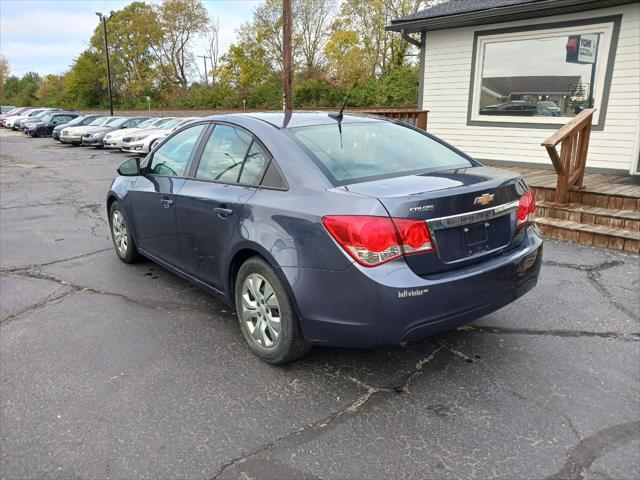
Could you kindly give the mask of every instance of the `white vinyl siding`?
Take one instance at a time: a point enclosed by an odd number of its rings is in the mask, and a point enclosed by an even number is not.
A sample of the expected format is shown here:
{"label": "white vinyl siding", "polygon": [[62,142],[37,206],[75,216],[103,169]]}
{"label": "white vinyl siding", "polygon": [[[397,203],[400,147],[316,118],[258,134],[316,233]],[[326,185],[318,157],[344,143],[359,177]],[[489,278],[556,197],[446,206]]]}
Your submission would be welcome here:
{"label": "white vinyl siding", "polygon": [[640,130],[640,3],[623,6],[587,11],[580,13],[521,21],[427,32],[426,41],[424,92],[424,108],[430,111],[428,119],[428,130],[479,160],[540,163],[551,165],[545,149],[539,145],[555,129],[517,127],[467,126],[467,116],[475,32],[501,28],[595,18],[622,14],[622,19],[608,101],[604,130],[592,131],[587,166],[636,172],[637,167]]}

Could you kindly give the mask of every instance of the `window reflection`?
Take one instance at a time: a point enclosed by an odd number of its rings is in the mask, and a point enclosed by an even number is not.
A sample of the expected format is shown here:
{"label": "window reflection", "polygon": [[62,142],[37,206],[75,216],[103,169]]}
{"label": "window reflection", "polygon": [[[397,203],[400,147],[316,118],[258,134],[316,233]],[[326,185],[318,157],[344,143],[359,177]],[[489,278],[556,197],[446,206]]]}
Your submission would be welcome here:
{"label": "window reflection", "polygon": [[603,33],[576,34],[495,42],[485,44],[479,107],[479,114],[489,116],[556,117],[572,117],[585,108],[592,108],[596,102],[595,98],[597,71],[601,63],[601,48]]}

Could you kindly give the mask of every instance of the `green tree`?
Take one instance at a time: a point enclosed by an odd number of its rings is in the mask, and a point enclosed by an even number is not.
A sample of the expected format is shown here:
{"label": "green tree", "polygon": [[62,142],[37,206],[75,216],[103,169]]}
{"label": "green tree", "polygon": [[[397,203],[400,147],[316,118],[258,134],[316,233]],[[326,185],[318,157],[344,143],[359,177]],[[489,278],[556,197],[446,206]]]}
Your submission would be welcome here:
{"label": "green tree", "polygon": [[[151,51],[151,45],[159,43],[162,38],[156,11],[149,5],[143,2],[135,1],[115,13],[111,18],[108,24],[108,30],[112,84],[118,103],[133,105],[140,102],[146,96],[151,94],[154,88],[154,82],[157,78],[155,72],[155,58]],[[104,40],[102,26],[98,25],[94,31],[91,41],[92,48],[104,58]]]}
{"label": "green tree", "polygon": [[75,59],[71,69],[65,76],[64,83],[65,98],[67,98],[70,104],[77,108],[106,106],[108,102],[108,96],[106,75],[103,57],[94,49],[91,48],[84,51]]}
{"label": "green tree", "polygon": [[10,73],[10,67],[9,62],[6,56],[0,54],[0,101],[5,105],[5,82]]}
{"label": "green tree", "polygon": [[205,33],[209,23],[208,13],[201,0],[164,0],[156,9],[160,34],[158,43],[152,42],[151,47],[168,83],[178,84],[184,92],[189,84],[188,76],[193,67],[194,57],[189,48],[196,37]]}

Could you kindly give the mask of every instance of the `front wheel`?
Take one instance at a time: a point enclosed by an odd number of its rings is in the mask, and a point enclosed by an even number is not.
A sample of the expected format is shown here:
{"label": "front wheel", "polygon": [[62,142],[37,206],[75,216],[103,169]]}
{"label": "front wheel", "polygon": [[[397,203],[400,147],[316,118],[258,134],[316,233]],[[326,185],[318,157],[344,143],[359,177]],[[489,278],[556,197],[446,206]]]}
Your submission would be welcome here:
{"label": "front wheel", "polygon": [[133,263],[138,259],[139,255],[131,234],[131,231],[118,202],[114,201],[110,208],[109,220],[113,244],[118,257],[125,263]]}
{"label": "front wheel", "polygon": [[44,128],[40,128],[35,131],[34,137],[43,137],[47,136],[47,130]]}
{"label": "front wheel", "polygon": [[282,282],[272,267],[259,257],[252,257],[241,266],[236,279],[235,290],[235,298],[238,317],[243,335],[253,353],[266,362],[274,364],[283,364],[301,357],[310,350],[310,346],[304,339],[301,332],[298,319],[289,296]]}

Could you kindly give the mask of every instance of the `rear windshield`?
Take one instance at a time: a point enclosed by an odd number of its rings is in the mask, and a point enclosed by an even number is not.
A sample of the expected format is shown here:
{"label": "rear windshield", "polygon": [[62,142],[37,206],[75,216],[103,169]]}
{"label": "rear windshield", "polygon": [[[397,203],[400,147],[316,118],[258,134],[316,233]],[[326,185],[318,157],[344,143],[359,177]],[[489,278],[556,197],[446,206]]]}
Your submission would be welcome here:
{"label": "rear windshield", "polygon": [[451,149],[426,135],[404,126],[389,122],[367,122],[365,123],[343,123],[340,131],[337,123],[325,125],[294,128],[290,129],[295,140],[310,153],[314,160],[335,186],[389,177],[421,173],[435,169],[472,166],[471,162]]}

